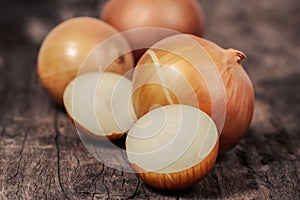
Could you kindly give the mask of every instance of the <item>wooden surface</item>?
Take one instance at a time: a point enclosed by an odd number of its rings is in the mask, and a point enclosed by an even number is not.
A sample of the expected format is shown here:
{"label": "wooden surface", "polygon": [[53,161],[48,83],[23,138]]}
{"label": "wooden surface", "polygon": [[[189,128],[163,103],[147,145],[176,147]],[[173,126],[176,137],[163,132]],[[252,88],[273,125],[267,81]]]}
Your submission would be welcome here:
{"label": "wooden surface", "polygon": [[300,199],[300,52],[300,0],[273,0],[259,1],[225,0],[201,1],[206,15],[206,37],[227,48],[232,47],[242,50],[248,57],[244,65],[254,83],[256,97],[254,118],[250,130],[238,146],[225,155],[219,158],[212,172],[201,182],[192,188],[184,191],[170,192],[159,191],[147,186],[134,174],[117,171],[105,166],[90,155],[81,142],[73,126],[63,110],[54,105],[40,86],[35,72],[37,52],[43,38],[54,26],[63,20],[74,16],[87,15],[97,17],[100,8],[104,1],[88,0],[47,0],[43,1],[31,0],[23,1],[19,0],[11,1],[1,1],[0,12],[0,154],[0,199],[121,199],[125,198],[146,199],[200,199]]}

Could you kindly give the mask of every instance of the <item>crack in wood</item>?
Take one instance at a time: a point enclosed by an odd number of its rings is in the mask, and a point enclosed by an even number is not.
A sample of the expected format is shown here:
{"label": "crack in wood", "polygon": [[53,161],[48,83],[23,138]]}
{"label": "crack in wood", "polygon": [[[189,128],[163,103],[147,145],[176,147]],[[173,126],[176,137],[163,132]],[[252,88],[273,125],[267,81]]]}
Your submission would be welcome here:
{"label": "crack in wood", "polygon": [[62,184],[61,178],[60,167],[60,154],[59,139],[60,131],[59,133],[58,122],[58,117],[59,111],[56,110],[54,118],[55,135],[54,141],[55,141],[56,148],[57,152],[57,172],[58,182],[61,189],[65,198],[68,199],[69,199],[68,195],[66,193]]}
{"label": "crack in wood", "polygon": [[109,188],[105,185],[107,184],[103,183],[104,184],[104,188],[105,188],[107,194],[107,198],[105,199],[109,200],[110,199],[110,195]]}
{"label": "crack in wood", "polygon": [[139,188],[141,184],[140,180],[138,178],[138,181],[136,185],[133,193],[131,193],[133,194],[129,196],[128,199],[135,199],[135,198],[137,195]]}
{"label": "crack in wood", "polygon": [[102,168],[100,172],[92,179],[92,184],[94,184],[94,189],[92,195],[92,199],[95,199],[95,195],[98,194],[96,192],[97,188],[95,182],[103,173],[104,171],[104,164],[102,164]]}
{"label": "crack in wood", "polygon": [[[26,129],[25,131],[24,138],[23,140],[21,149],[19,154],[20,158],[18,162],[17,172],[19,173],[21,162],[23,158],[23,154],[25,145],[27,140],[28,135],[28,131]],[[21,181],[18,181],[16,194],[19,199],[20,199],[19,191],[20,189],[20,183],[23,183],[24,179],[24,177],[23,173],[20,173],[21,177]]]}
{"label": "crack in wood", "polygon": [[[73,154],[76,159],[77,163],[76,169],[78,166],[79,166],[80,162],[78,155],[77,157],[76,151],[73,151]],[[76,147],[75,144],[72,144],[74,149],[78,148],[78,144]]]}

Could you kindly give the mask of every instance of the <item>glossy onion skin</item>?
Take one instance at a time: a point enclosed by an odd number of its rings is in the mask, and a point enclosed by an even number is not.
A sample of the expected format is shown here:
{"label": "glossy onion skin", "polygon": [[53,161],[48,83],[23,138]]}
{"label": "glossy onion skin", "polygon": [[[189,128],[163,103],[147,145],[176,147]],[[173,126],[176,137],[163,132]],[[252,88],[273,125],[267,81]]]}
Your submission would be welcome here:
{"label": "glossy onion skin", "polygon": [[[182,33],[188,33],[203,37],[204,29],[204,15],[200,4],[195,0],[109,0],[105,5],[100,14],[100,18],[112,25],[121,32],[137,28],[150,27],[157,27],[169,29]],[[159,33],[143,34],[142,36],[138,33],[130,33],[127,38],[133,49],[137,47],[144,46],[149,47],[156,42],[174,33],[169,32],[163,33]],[[141,51],[136,51],[136,59],[138,59]]]}
{"label": "glossy onion skin", "polygon": [[[224,125],[220,137],[220,144],[219,153],[224,153],[237,145],[249,128],[252,119],[254,108],[254,92],[252,84],[247,74],[239,62],[246,57],[242,52],[232,49],[226,50],[212,42],[192,35],[187,35],[204,48],[213,61],[221,75],[223,83],[225,87],[226,103],[226,113]],[[151,49],[156,55],[161,65],[171,68],[187,79],[197,97],[199,108],[211,116],[211,100],[209,92],[204,79],[189,62],[175,54],[163,50]],[[154,105],[166,105],[170,104],[163,92],[162,86],[158,84],[148,83],[140,87],[136,87],[138,82],[146,79],[144,70],[136,70],[133,76],[133,82],[135,90],[132,97],[135,110],[138,117],[140,117],[152,109]],[[136,67],[146,64],[153,63],[153,61],[147,52],[141,58]],[[178,88],[177,92],[169,90],[170,96],[175,104],[179,103],[177,98],[185,88]],[[182,102],[182,98],[180,104],[185,104],[189,105],[188,101],[191,96],[187,95]],[[180,41],[176,40],[173,44],[180,50]],[[197,57],[197,52],[191,49],[191,56]],[[183,80],[173,76],[174,82],[179,82]],[[224,100],[220,98],[220,104]],[[209,79],[209,77],[204,78]]]}
{"label": "glossy onion skin", "polygon": [[[89,17],[79,17],[64,21],[49,32],[42,44],[39,52],[37,66],[37,72],[41,83],[45,89],[58,104],[63,105],[62,99],[64,90],[68,83],[76,76],[79,69],[84,60],[93,48],[100,44],[101,42],[118,33],[116,29],[102,21],[98,19]],[[129,54],[125,54],[121,61],[117,60],[108,67],[107,71],[123,74],[133,68],[133,58],[131,53]]]}
{"label": "glossy onion skin", "polygon": [[161,189],[172,190],[185,189],[191,187],[200,181],[210,172],[214,165],[216,161],[218,153],[219,143],[218,141],[212,150],[206,158],[196,165],[191,168],[187,169],[183,171],[165,174],[152,172],[148,172],[144,170],[135,164],[131,164],[133,168],[137,171],[142,180],[153,187]]}

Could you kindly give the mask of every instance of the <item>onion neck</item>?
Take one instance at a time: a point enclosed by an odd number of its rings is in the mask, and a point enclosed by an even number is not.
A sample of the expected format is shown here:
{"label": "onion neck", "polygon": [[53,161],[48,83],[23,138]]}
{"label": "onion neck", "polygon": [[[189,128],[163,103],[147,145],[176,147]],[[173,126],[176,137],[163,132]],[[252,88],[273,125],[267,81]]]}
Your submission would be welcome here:
{"label": "onion neck", "polygon": [[246,55],[242,52],[238,50],[230,48],[230,49],[227,50],[232,54],[230,55],[233,55],[235,61],[240,64],[240,62],[241,62],[246,59]]}

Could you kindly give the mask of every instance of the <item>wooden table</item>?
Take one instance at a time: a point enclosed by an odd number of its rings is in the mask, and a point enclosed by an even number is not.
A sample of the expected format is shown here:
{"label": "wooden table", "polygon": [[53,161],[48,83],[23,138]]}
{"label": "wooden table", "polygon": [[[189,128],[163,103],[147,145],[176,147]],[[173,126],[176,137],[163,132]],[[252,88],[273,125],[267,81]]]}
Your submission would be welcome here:
{"label": "wooden table", "polygon": [[36,60],[39,47],[45,35],[56,25],[63,20],[75,16],[87,15],[97,17],[98,12],[105,1],[87,0],[54,0],[36,1],[32,0],[22,1],[2,1],[0,9],[0,127],[0,199],[89,199],[96,198],[121,199],[125,198],[148,199],[160,198],[165,199],[218,199],[300,199],[300,52],[300,4],[298,0],[277,0],[259,1],[225,0],[201,1],[206,15],[206,37],[227,48],[231,47],[239,49],[247,54],[247,60],[244,65],[254,83],[256,95],[255,112],[251,128],[239,145],[225,155],[219,158],[212,172],[202,181],[191,189],[174,192],[161,191],[148,187],[134,174],[120,172],[105,166],[88,153],[78,136],[73,125],[67,117],[65,111],[54,105],[39,84],[36,74]]}

